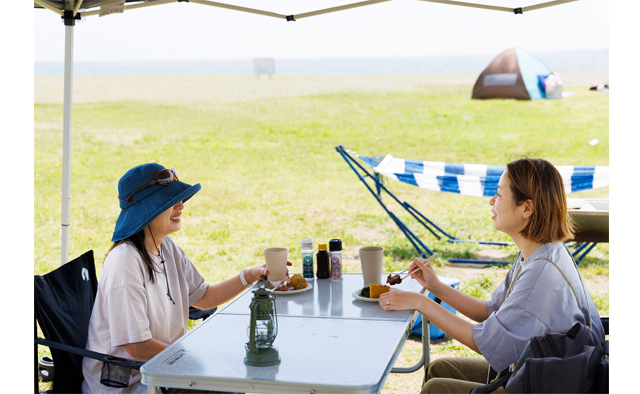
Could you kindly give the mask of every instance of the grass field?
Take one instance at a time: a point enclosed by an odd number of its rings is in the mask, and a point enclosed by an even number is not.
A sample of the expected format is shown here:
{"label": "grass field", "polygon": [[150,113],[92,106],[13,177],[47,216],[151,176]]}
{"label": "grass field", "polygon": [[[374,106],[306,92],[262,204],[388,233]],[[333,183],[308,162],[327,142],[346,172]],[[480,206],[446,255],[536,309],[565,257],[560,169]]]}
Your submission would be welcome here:
{"label": "grass field", "polygon": [[[358,248],[375,244],[385,247],[384,270],[405,269],[415,252],[335,150],[339,142],[363,155],[390,155],[410,159],[503,165],[524,155],[542,157],[557,165],[609,165],[609,95],[589,92],[587,86],[566,87],[576,94],[566,99],[531,102],[508,100],[470,101],[471,86],[464,84],[418,84],[409,89],[393,90],[393,84],[380,84],[381,89],[340,89],[282,94],[270,93],[268,88],[230,101],[203,96],[198,100],[187,100],[189,85],[137,99],[135,95],[122,94],[130,99],[119,101],[110,90],[108,98],[83,100],[73,107],[73,147],[71,201],[70,258],[93,248],[99,274],[118,213],[117,181],[128,168],[149,161],[176,168],[182,181],[202,184],[202,190],[185,205],[181,231],[173,236],[208,282],[217,282],[237,274],[239,270],[262,262],[262,249],[275,246],[288,246],[295,271],[300,271],[300,238],[312,237],[316,243],[337,237],[343,240],[346,272],[359,272]],[[54,100],[37,102],[39,87],[44,88],[51,80],[36,77],[35,130],[35,197],[34,274],[42,274],[59,266],[62,134],[62,105]],[[425,191],[395,182],[389,184],[395,192],[454,235],[463,238],[507,240],[506,236],[492,229],[488,199]],[[601,243],[580,265],[602,314],[608,314],[609,245]],[[437,268],[442,275],[460,275],[464,291],[486,297],[506,274],[506,267],[467,269],[445,266]],[[413,226],[414,230],[436,251],[448,257],[498,256],[514,260],[516,248],[483,247],[471,244],[450,245]],[[419,392],[422,376],[390,375],[383,393]],[[433,357],[444,355],[471,355],[469,350],[447,337],[432,343]],[[410,338],[398,364],[410,365],[419,359],[419,343]],[[226,86],[236,97],[243,88],[266,81],[248,77],[240,82]],[[571,195],[577,197],[608,198],[609,187]],[[203,78],[197,90],[221,89],[217,81]],[[164,77],[155,77],[148,86],[161,86]],[[596,146],[588,144],[594,137],[601,142]],[[411,221],[397,210],[403,220]]]}

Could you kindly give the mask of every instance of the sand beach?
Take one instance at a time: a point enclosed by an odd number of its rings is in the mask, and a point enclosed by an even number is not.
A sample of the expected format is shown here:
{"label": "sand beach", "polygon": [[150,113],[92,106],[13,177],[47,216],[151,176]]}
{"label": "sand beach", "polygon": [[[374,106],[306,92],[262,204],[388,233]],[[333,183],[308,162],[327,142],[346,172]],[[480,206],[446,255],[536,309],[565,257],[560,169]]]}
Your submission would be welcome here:
{"label": "sand beach", "polygon": [[[138,101],[181,104],[203,102],[237,102],[268,98],[291,97],[342,92],[424,91],[430,89],[438,90],[438,87],[466,86],[470,93],[479,74],[466,74],[379,75],[313,76],[299,76],[275,75],[271,78],[263,76],[199,75],[123,76],[111,77],[73,77],[73,102],[78,104],[87,103],[123,101]],[[557,71],[564,83],[565,91],[592,86],[609,82],[609,70],[581,70],[565,71]],[[52,104],[63,102],[63,77],[35,77],[34,92],[35,103]]]}

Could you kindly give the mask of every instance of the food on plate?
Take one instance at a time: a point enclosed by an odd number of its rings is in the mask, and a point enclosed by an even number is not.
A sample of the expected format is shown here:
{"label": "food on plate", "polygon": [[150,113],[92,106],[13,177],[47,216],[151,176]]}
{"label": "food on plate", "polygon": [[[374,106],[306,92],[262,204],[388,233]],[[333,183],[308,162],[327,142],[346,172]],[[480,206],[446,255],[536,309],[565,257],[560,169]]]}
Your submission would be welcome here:
{"label": "food on plate", "polygon": [[286,281],[284,281],[278,285],[277,290],[280,291],[288,291],[288,286]]}
{"label": "food on plate", "polygon": [[394,285],[402,283],[402,279],[399,274],[390,274],[387,278],[387,283],[390,285]]}
{"label": "food on plate", "polygon": [[369,286],[365,286],[367,287],[363,287],[360,293],[360,296],[364,298],[370,298],[370,290]]}
{"label": "food on plate", "polygon": [[291,277],[290,281],[295,290],[299,290],[303,289],[307,287],[307,283],[303,275],[298,273],[299,274],[295,274]]}
{"label": "food on plate", "polygon": [[390,286],[378,284],[371,283],[369,286],[370,288],[370,298],[379,298],[379,296],[383,293],[390,291]]}

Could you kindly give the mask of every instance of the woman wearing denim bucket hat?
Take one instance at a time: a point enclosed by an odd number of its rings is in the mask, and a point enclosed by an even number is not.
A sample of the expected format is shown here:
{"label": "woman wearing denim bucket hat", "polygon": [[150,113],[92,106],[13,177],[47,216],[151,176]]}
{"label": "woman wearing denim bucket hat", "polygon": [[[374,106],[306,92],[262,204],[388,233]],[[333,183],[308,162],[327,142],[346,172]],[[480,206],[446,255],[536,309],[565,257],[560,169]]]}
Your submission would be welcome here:
{"label": "woman wearing denim bucket hat", "polygon": [[[150,359],[187,332],[189,305],[205,310],[229,301],[262,276],[266,277],[267,271],[264,265],[242,270],[239,275],[215,285],[207,284],[181,248],[174,243],[168,235],[181,229],[181,217],[185,202],[201,189],[200,184],[190,185],[178,180],[177,172],[154,163],[149,163],[134,167],[125,173],[119,181],[118,187],[121,212],[117,220],[112,239],[113,244],[105,259],[99,282],[97,294],[89,326],[87,349],[116,356],[145,361]],[[101,379],[103,363],[84,357],[82,366],[84,377],[82,388],[84,393],[146,393],[139,371],[131,370],[126,388],[107,387]]]}

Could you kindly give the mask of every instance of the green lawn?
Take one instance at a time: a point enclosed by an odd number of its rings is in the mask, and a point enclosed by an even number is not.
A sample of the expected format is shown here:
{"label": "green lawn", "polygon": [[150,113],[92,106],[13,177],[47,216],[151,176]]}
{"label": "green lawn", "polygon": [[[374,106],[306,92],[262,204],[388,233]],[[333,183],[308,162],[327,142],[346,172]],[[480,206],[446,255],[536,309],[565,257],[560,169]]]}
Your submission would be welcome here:
{"label": "green lawn", "polygon": [[[202,190],[185,205],[181,231],[172,237],[182,247],[208,282],[216,282],[237,274],[241,268],[261,263],[264,247],[288,246],[295,271],[300,271],[300,239],[311,236],[315,243],[333,238],[342,238],[347,272],[360,271],[356,258],[358,248],[371,245],[385,246],[385,271],[406,266],[414,254],[409,244],[334,149],[339,142],[363,155],[391,155],[409,159],[503,165],[524,155],[542,157],[557,165],[609,165],[609,96],[578,88],[575,95],[566,99],[531,102],[508,100],[471,101],[469,86],[426,87],[414,92],[337,93],[239,102],[160,105],[142,101],[75,104],[73,110],[73,146],[71,202],[70,258],[92,248],[95,253],[99,275],[118,213],[117,181],[126,170],[144,162],[156,162],[177,169],[182,181],[202,184]],[[35,104],[35,275],[47,272],[59,266],[62,121],[62,105]],[[389,187],[448,231],[461,238],[507,240],[507,236],[493,231],[487,199],[427,191],[390,181]],[[445,256],[473,257],[483,248],[474,244],[450,245],[413,226],[431,247]],[[608,245],[599,245],[582,263],[583,274],[608,278]],[[479,279],[461,286],[476,294],[487,296],[486,283],[489,279]],[[608,188],[574,194],[578,197],[608,198]],[[462,355],[467,353],[450,341],[442,343],[443,352]],[[608,292],[598,297],[600,306],[608,311]],[[515,247],[508,247],[509,259],[515,257]],[[588,144],[594,137],[601,141],[596,147]]]}

